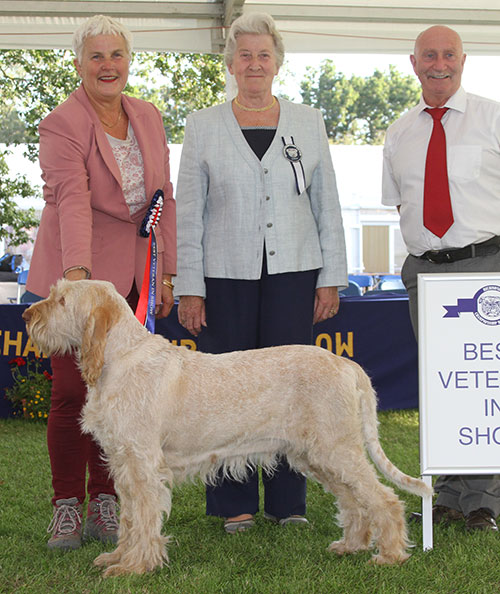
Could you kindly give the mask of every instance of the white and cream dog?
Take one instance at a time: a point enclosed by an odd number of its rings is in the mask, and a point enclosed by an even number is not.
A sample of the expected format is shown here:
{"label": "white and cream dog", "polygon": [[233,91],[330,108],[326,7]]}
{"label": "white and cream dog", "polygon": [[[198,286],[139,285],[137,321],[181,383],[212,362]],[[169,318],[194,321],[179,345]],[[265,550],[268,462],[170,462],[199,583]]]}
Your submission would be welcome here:
{"label": "white and cream dog", "polygon": [[375,546],[378,550],[372,559],[379,564],[401,563],[407,559],[407,534],[402,504],[392,489],[381,484],[365,450],[384,476],[405,491],[422,496],[431,494],[425,482],[405,475],[390,462],[379,445],[375,395],[369,379],[358,364],[314,346],[286,346],[214,355],[175,346],[163,337],[150,334],[135,318],[125,300],[105,281],[60,281],[52,289],[48,298],[29,307],[23,314],[31,338],[46,354],[65,353],[76,350],[88,394],[81,421],[84,430],[93,434],[104,450],[122,506],[118,545],[114,552],[101,554],[94,563],[106,567],[105,576],[146,572],[162,565],[167,560],[166,537],[161,535],[163,515],[171,513],[171,485],[196,475],[212,483],[219,472],[243,480],[250,464],[272,469],[278,456],[286,456],[291,467],[316,480],[337,497],[339,509],[338,520],[344,531],[342,539],[332,543],[328,549],[339,554],[352,553]]}

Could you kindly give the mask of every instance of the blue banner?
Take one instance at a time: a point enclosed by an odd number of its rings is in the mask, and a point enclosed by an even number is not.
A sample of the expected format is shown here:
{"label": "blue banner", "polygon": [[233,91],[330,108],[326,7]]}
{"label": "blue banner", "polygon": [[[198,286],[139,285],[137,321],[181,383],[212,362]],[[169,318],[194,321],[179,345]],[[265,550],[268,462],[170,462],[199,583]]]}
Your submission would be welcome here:
{"label": "blue banner", "polygon": [[[339,355],[353,359],[361,365],[371,378],[378,395],[380,409],[418,408],[418,380],[417,347],[411,326],[408,310],[408,300],[406,296],[389,296],[378,298],[363,297],[342,297],[339,313],[333,318],[314,326],[314,343]],[[11,412],[10,404],[4,397],[4,389],[12,384],[11,370],[8,362],[17,356],[28,357],[40,354],[27,335],[21,315],[26,305],[0,305],[0,417],[7,417]],[[179,346],[196,349],[196,339],[178,324],[176,306],[169,317],[156,321],[156,333],[164,336]]]}

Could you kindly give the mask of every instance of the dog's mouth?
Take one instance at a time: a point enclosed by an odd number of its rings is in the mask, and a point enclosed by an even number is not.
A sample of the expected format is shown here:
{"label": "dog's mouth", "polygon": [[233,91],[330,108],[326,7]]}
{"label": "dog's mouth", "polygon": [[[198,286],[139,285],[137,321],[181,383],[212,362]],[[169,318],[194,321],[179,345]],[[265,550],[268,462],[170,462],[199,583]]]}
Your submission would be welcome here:
{"label": "dog's mouth", "polygon": [[27,333],[32,339],[32,312],[29,310],[32,308],[27,308],[22,314],[22,318],[25,323]]}
{"label": "dog's mouth", "polygon": [[[35,307],[32,305],[22,313],[22,317],[25,323],[27,332],[32,341],[40,350],[47,351],[46,346],[44,349],[43,340],[40,340],[43,335],[43,333],[46,329],[46,323],[43,322],[42,318]],[[52,354],[51,352],[46,354]]]}

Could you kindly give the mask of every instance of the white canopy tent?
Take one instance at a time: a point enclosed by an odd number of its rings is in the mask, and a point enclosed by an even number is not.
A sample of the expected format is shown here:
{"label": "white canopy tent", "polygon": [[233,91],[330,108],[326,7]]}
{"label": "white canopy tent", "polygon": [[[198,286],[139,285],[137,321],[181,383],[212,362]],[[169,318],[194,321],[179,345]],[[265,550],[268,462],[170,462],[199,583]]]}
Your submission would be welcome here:
{"label": "white canopy tent", "polygon": [[54,0],[0,0],[0,48],[9,49],[37,48],[42,49],[69,48],[73,31],[81,21],[96,13],[108,14],[121,20],[134,32],[134,46],[136,50],[218,53],[223,48],[225,28],[242,12],[263,11],[272,15],[284,37],[287,52],[354,53],[410,53],[416,36],[420,31],[433,24],[448,24],[461,34],[467,54],[500,55],[500,4],[498,0],[442,0],[439,4],[434,0],[316,0],[203,0],[193,2],[186,0],[110,0],[106,1]]}

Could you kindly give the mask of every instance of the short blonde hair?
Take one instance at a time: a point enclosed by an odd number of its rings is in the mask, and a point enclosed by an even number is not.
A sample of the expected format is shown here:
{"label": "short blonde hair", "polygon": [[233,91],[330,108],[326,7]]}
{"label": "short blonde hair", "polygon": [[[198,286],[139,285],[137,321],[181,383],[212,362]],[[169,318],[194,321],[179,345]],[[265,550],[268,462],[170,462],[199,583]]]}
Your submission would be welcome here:
{"label": "short blonde hair", "polygon": [[129,57],[132,58],[132,34],[126,27],[116,20],[108,16],[102,15],[94,15],[88,19],[77,28],[73,36],[72,43],[74,52],[79,62],[81,62],[84,45],[87,38],[102,35],[119,35],[123,37]]}
{"label": "short blonde hair", "polygon": [[279,69],[284,61],[285,49],[281,35],[277,29],[274,19],[268,13],[246,13],[236,19],[230,27],[226,43],[224,55],[225,61],[228,66],[232,64],[236,49],[238,36],[245,34],[268,34],[272,36],[277,65]]}

